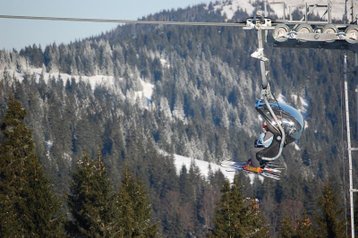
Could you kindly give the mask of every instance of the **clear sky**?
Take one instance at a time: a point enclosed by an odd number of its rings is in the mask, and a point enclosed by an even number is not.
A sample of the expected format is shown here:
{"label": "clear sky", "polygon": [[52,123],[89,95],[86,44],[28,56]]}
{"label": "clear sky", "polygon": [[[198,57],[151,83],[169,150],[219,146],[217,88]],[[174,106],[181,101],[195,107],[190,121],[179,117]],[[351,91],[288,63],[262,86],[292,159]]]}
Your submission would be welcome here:
{"label": "clear sky", "polygon": [[[0,15],[23,15],[40,16],[63,17],[96,18],[125,19],[135,20],[144,16],[164,10],[176,9],[203,3],[208,3],[212,0],[0,0]],[[10,50],[14,48],[18,50],[26,46],[35,44],[40,45],[44,49],[46,45],[53,43],[67,43],[84,38],[84,37],[93,36],[114,28],[116,24],[100,23],[55,22],[46,21],[24,20],[14,20],[0,19],[0,49],[5,49]]]}

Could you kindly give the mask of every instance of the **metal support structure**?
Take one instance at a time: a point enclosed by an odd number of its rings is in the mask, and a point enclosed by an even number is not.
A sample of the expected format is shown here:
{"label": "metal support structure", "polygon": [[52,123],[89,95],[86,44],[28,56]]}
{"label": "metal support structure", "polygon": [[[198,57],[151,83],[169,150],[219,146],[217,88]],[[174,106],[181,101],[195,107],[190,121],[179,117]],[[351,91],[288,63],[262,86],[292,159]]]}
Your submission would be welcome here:
{"label": "metal support structure", "polygon": [[255,29],[257,30],[258,49],[251,55],[252,57],[260,60],[261,82],[262,89],[261,96],[265,103],[271,115],[276,123],[276,127],[277,127],[281,134],[279,151],[276,156],[272,157],[263,157],[264,160],[269,161],[273,161],[280,157],[285,143],[286,135],[284,130],[280,122],[269,104],[268,99],[272,99],[273,97],[271,93],[270,86],[267,78],[269,73],[267,66],[268,58],[265,57],[264,50],[264,37],[268,30],[272,26],[265,21],[257,21],[255,25]]}
{"label": "metal support structure", "polygon": [[267,61],[267,58],[266,60],[263,51],[264,53],[264,30],[260,29],[257,30],[258,40],[258,51],[256,51],[261,53],[260,65],[260,69],[262,77],[262,88],[265,89],[268,87],[267,72],[265,64],[265,61]]}
{"label": "metal support structure", "polygon": [[357,19],[356,18],[354,10],[354,2],[355,1],[351,0],[351,8],[350,6],[351,12],[351,22],[353,22]]}
{"label": "metal support structure", "polygon": [[327,10],[328,22],[330,25],[332,22],[332,13],[331,15],[332,9],[332,1],[330,0],[328,0],[327,6]]}
{"label": "metal support structure", "polygon": [[353,188],[353,178],[352,157],[352,151],[357,151],[358,149],[358,148],[352,148],[351,145],[351,134],[350,129],[349,108],[348,88],[347,73],[347,56],[348,55],[344,54],[344,88],[345,104],[346,122],[347,142],[349,170],[349,197],[350,202],[351,232],[351,237],[353,238],[355,237],[354,216],[354,198],[353,194],[358,191],[358,190]]}

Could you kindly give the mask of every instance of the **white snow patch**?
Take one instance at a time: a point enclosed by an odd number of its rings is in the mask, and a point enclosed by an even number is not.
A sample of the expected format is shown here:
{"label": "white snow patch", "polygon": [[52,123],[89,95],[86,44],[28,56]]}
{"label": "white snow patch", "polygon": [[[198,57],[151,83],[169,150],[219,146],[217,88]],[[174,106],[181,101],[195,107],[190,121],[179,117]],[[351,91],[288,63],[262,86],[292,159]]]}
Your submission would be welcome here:
{"label": "white snow patch", "polygon": [[189,171],[191,164],[192,164],[196,165],[199,169],[200,173],[203,177],[207,179],[209,174],[209,167],[214,173],[219,170],[220,170],[227,179],[231,182],[233,182],[235,173],[226,171],[223,167],[217,164],[201,160],[191,158],[175,154],[174,155],[174,164],[176,168],[177,172],[177,174],[181,174],[179,173],[184,165]]}
{"label": "white snow patch", "polygon": [[149,100],[151,100],[153,92],[154,86],[154,85],[148,82],[146,82],[142,80],[141,79],[141,83],[143,88],[142,95],[148,99]]}
{"label": "white snow patch", "polygon": [[47,140],[49,141],[45,141],[46,153],[46,157],[49,158],[50,158],[50,151],[53,145],[53,141],[51,140]]}
{"label": "white snow patch", "polygon": [[[64,86],[66,85],[67,80],[73,80],[77,83],[82,82],[89,84],[93,92],[97,87],[103,87],[113,92],[121,98],[125,98],[119,86],[118,82],[123,81],[123,78],[115,78],[114,76],[106,75],[95,75],[91,76],[73,75],[63,73],[55,72],[50,73],[44,72],[43,68],[31,68],[31,67],[26,70],[26,74],[30,75],[34,75],[37,83],[39,83],[41,77],[47,85],[51,78],[55,78],[55,80],[62,79]],[[133,92],[126,95],[133,98],[134,103],[138,98],[143,101],[146,108],[150,106],[151,101],[154,89],[155,86],[151,83],[140,79],[142,90]],[[25,73],[20,73],[13,69],[8,69],[5,71],[11,75],[15,75],[16,79],[21,83],[24,79]],[[0,71],[1,75],[4,71]]]}
{"label": "white snow patch", "polygon": [[247,12],[248,15],[252,15],[255,9],[250,2],[252,2],[249,0],[229,0],[231,1],[226,1],[218,2],[217,5],[213,6],[215,11],[220,10],[222,16],[226,16],[227,20],[228,20],[232,19],[235,13],[240,9],[241,9],[246,12]]}
{"label": "white snow patch", "polygon": [[[103,86],[109,89],[114,88],[115,86],[115,79],[113,76],[103,75],[84,76],[80,75],[72,75],[64,73],[54,72],[51,73],[45,72],[44,73],[42,68],[29,68],[26,70],[26,74],[33,75],[35,75],[36,82],[39,82],[40,78],[42,77],[46,84],[47,84],[49,80],[53,77],[56,79],[61,78],[63,81],[65,87],[65,85],[67,80],[69,80],[74,79],[76,83],[82,81],[91,85],[91,89],[93,90],[98,86]],[[14,70],[11,69],[6,71],[11,74],[14,74],[17,79],[18,79],[21,83],[24,78],[25,73],[20,73]]]}
{"label": "white snow patch", "polygon": [[[237,172],[237,162],[231,161],[223,161],[222,163],[222,167],[228,172],[233,173]],[[251,173],[246,173],[245,171],[241,171],[249,178],[250,182],[250,184],[253,185],[256,179],[260,179],[258,180],[262,183],[264,181],[264,177],[260,175]]]}
{"label": "white snow patch", "polygon": [[141,105],[145,108],[148,109],[151,107],[152,97],[154,86],[154,85],[141,79],[140,78],[140,82],[142,86],[142,90],[134,92],[134,100],[135,102],[138,98],[142,103]]}
{"label": "white snow patch", "polygon": [[[230,167],[220,165],[206,161],[196,159],[192,159],[192,158],[174,154],[174,164],[176,168],[177,172],[178,176],[179,175],[182,168],[184,166],[189,170],[192,164],[198,167],[201,175],[206,179],[208,179],[210,168],[213,173],[214,173],[218,171],[221,171],[225,178],[229,180],[230,183],[233,183],[236,171],[234,167],[230,168]],[[250,181],[250,183],[252,186],[257,177],[261,183],[264,181],[264,177],[258,175],[246,173],[244,174],[249,177]]]}
{"label": "white snow patch", "polygon": [[166,59],[162,58],[160,58],[161,65],[164,67],[169,69],[170,67],[170,65]]}
{"label": "white snow patch", "polygon": [[50,149],[53,145],[53,141],[51,140],[47,140],[49,141],[45,141],[46,147],[48,149]]}

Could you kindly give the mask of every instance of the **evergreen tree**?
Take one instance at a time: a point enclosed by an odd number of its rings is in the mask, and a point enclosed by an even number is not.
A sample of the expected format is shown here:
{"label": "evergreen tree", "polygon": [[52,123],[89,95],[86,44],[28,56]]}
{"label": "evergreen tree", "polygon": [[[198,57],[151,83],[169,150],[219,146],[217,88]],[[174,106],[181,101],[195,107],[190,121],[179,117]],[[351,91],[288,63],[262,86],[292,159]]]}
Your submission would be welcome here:
{"label": "evergreen tree", "polygon": [[317,236],[317,231],[314,229],[310,218],[305,214],[298,222],[297,231],[297,238],[316,238]]}
{"label": "evergreen tree", "polygon": [[295,237],[296,231],[296,230],[292,224],[292,222],[289,218],[285,217],[281,222],[280,229],[280,236],[278,237],[285,238],[290,238]]}
{"label": "evergreen tree", "polygon": [[148,196],[144,188],[143,184],[136,179],[126,168],[125,170],[121,184],[118,194],[118,201],[119,215],[121,231],[121,237],[155,237],[157,234],[157,226],[151,222],[151,208]]}
{"label": "evergreen tree", "polygon": [[8,108],[1,126],[0,165],[0,237],[64,237],[62,218],[60,210],[60,203],[53,193],[49,182],[45,176],[39,161],[35,153],[35,149],[31,133],[24,123],[26,112],[19,102],[10,97],[8,104]]}
{"label": "evergreen tree", "polygon": [[345,231],[344,218],[342,209],[338,205],[339,203],[337,198],[337,194],[333,188],[331,184],[326,184],[323,189],[321,197],[319,199],[319,204],[321,212],[320,216],[318,216],[319,234],[323,237],[334,238],[341,237],[345,237]]}
{"label": "evergreen tree", "polygon": [[237,178],[236,178],[234,183],[231,187],[228,181],[224,184],[222,191],[222,196],[217,208],[214,220],[214,228],[213,233],[211,237],[268,237],[268,231],[266,227],[261,214],[259,210],[258,204],[256,200],[248,199],[243,199],[238,183]]}
{"label": "evergreen tree", "polygon": [[119,237],[119,231],[115,198],[115,194],[109,180],[101,157],[99,155],[97,160],[92,160],[85,154],[78,164],[77,169],[73,175],[73,182],[70,188],[70,193],[68,196],[68,203],[72,218],[68,225],[67,229],[70,234],[77,237]]}
{"label": "evergreen tree", "polygon": [[309,217],[305,214],[304,214],[302,218],[297,221],[296,221],[295,225],[293,225],[291,220],[290,219],[286,217],[282,220],[281,224],[279,237],[284,238],[313,238],[317,237],[317,235],[314,229],[311,221]]}

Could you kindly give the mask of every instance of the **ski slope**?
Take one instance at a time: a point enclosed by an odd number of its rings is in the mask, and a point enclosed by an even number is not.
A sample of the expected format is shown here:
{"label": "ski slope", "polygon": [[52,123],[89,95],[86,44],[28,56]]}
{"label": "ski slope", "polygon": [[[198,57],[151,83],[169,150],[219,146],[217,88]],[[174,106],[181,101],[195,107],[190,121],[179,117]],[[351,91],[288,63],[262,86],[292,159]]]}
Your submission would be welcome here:
{"label": "ski slope", "polygon": [[[179,175],[182,168],[184,166],[189,170],[191,165],[193,164],[199,168],[200,174],[201,174],[203,178],[208,179],[209,174],[210,170],[215,173],[215,172],[220,171],[231,184],[234,180],[235,172],[231,172],[235,169],[231,170],[229,169],[220,165],[206,161],[191,158],[175,154],[174,155],[174,164],[176,168],[177,172],[178,176]],[[262,182],[265,181],[263,177],[258,175],[246,173],[244,173],[250,180],[250,184],[253,185],[256,179],[257,177],[261,183]]]}

